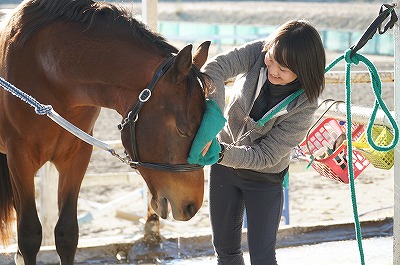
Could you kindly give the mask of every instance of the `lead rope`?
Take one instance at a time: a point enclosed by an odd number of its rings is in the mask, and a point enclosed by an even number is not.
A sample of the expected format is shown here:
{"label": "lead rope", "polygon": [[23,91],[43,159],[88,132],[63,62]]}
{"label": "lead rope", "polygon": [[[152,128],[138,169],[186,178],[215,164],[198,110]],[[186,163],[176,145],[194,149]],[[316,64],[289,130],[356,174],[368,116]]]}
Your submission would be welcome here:
{"label": "lead rope", "polygon": [[62,117],[53,109],[51,105],[45,105],[38,102],[35,98],[28,94],[24,92],[6,80],[2,77],[0,77],[0,85],[7,91],[29,105],[35,109],[35,113],[39,115],[46,115],[55,122],[62,127],[80,139],[91,145],[95,146],[108,152],[119,159],[120,161],[129,165],[129,158],[118,155],[112,147],[106,143],[97,139],[83,131]]}
{"label": "lead rope", "polygon": [[[381,97],[381,81],[375,66],[365,57],[357,53],[374,35],[378,29],[379,34],[385,33],[389,28],[391,29],[398,20],[396,13],[394,11],[395,5],[383,4],[380,10],[379,15],[371,24],[364,33],[356,44],[345,52],[346,53],[335,60],[325,69],[325,73],[331,69],[335,65],[339,62],[344,59],[346,63],[346,75],[345,79],[346,91],[346,117],[347,121],[346,132],[346,136],[348,140],[347,148],[348,162],[348,172],[352,203],[356,235],[360,257],[361,264],[365,265],[365,261],[362,243],[362,237],[359,218],[358,214],[356,194],[354,180],[354,175],[352,147],[352,136],[351,97],[351,66],[354,62],[356,66],[361,60],[368,68],[371,80],[371,84],[375,98],[373,111],[368,123],[366,134],[369,145],[374,149],[380,151],[387,151],[391,150],[397,145],[399,137],[399,130],[397,125],[389,110]],[[393,129],[394,137],[389,146],[380,146],[376,145],[372,137],[372,129],[379,106],[387,116]],[[382,25],[390,14],[390,18],[382,28]]]}
{"label": "lead rope", "polygon": [[[368,123],[366,134],[367,136],[368,142],[373,149],[380,151],[388,151],[393,149],[398,142],[399,136],[399,130],[395,121],[381,96],[382,93],[381,88],[381,81],[375,66],[365,57],[357,53],[352,56],[353,50],[349,48],[345,53],[345,54],[339,57],[328,66],[325,71],[326,72],[339,62],[344,59],[346,63],[346,76],[345,80],[346,88],[346,125],[347,123],[346,133],[347,139],[352,139],[352,130],[351,123],[352,125],[351,108],[351,76],[350,76],[352,64],[358,65],[361,60],[368,68],[371,80],[371,85],[376,99],[374,105],[373,111]],[[360,255],[361,263],[363,265],[365,264],[362,242],[362,238],[358,213],[357,204],[356,193],[354,181],[354,170],[352,160],[353,162],[352,145],[352,141],[348,140],[347,148],[348,162],[348,170],[350,187],[353,210],[356,235]],[[394,137],[389,146],[380,146],[376,145],[372,137],[372,127],[376,118],[376,116],[379,106],[387,116],[393,129]]]}

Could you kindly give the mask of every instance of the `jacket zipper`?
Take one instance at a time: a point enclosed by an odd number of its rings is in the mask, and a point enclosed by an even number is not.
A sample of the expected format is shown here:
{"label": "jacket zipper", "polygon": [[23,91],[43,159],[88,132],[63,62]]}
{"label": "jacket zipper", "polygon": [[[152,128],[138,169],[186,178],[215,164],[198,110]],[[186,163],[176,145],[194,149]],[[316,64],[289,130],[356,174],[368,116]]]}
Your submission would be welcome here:
{"label": "jacket zipper", "polygon": [[[238,140],[241,138],[244,132],[244,129],[246,124],[250,118],[250,115],[249,117],[252,108],[253,108],[256,99],[255,97],[248,111],[246,116],[244,117],[243,122],[240,129],[238,134],[236,138],[235,145],[236,145],[241,142]],[[260,89],[262,89],[258,87],[262,87],[262,86],[265,81],[266,80],[259,80],[262,78],[263,74],[266,74],[266,69],[263,67],[261,67],[258,81],[256,90]],[[256,98],[258,96],[257,94]],[[261,82],[262,84],[259,83]]]}

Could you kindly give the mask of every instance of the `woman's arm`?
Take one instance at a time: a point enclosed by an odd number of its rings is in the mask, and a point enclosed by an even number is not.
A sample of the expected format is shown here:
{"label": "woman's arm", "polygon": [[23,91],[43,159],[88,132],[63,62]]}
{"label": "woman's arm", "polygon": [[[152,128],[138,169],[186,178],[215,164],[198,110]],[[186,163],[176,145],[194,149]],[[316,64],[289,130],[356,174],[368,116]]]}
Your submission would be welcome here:
{"label": "woman's arm", "polygon": [[225,83],[228,79],[233,78],[241,74],[248,72],[261,55],[262,49],[264,42],[262,39],[254,42],[247,43],[241,46],[231,49],[212,58],[202,67],[203,71],[212,78],[216,89],[207,97],[214,100],[215,100],[222,110],[224,110],[225,104]]}

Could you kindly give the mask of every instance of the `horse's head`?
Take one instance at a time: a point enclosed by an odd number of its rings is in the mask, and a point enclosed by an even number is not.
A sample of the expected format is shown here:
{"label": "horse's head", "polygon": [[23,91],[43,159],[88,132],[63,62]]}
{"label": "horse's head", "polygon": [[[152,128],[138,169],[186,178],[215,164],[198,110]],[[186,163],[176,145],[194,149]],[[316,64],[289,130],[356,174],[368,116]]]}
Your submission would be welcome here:
{"label": "horse's head", "polygon": [[196,214],[203,202],[204,184],[204,173],[201,166],[187,164],[188,155],[194,138],[201,122],[205,107],[205,98],[204,93],[209,84],[199,70],[206,60],[210,43],[203,42],[192,57],[192,45],[187,46],[178,52],[176,56],[167,59],[161,65],[147,88],[153,91],[144,90],[142,94],[143,104],[139,102],[127,116],[128,120],[121,133],[122,142],[132,160],[137,162],[136,167],[140,172],[147,184],[152,196],[151,204],[156,213],[163,218],[167,218],[169,212],[168,201],[171,206],[173,217],[178,220],[188,220]]}

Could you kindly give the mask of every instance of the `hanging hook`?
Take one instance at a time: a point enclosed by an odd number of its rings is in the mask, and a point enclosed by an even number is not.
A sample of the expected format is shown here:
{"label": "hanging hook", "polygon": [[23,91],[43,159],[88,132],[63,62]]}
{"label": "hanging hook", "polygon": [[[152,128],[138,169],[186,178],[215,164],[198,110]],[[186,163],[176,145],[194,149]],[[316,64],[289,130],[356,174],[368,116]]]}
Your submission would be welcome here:
{"label": "hanging hook", "polygon": [[[396,5],[395,4],[389,5],[391,4],[383,4],[380,9],[379,15],[370,25],[355,45],[354,45],[349,49],[351,49],[350,58],[354,56],[354,54],[364,46],[375,34],[378,29],[379,34],[383,34],[384,33],[389,29],[393,28],[394,25],[398,20],[397,14],[395,13],[394,9]],[[390,19],[382,28],[382,24],[386,19],[389,15],[391,15]]]}

